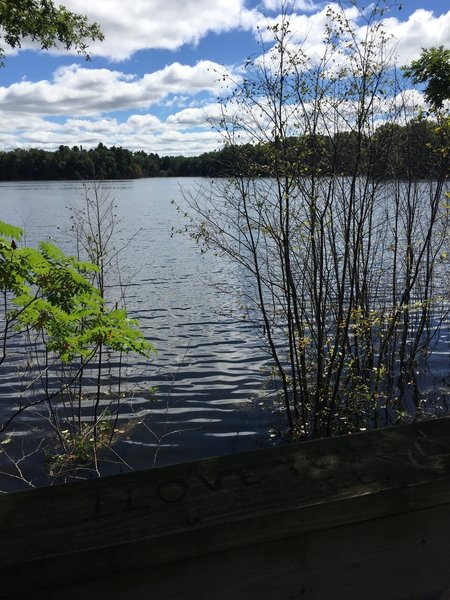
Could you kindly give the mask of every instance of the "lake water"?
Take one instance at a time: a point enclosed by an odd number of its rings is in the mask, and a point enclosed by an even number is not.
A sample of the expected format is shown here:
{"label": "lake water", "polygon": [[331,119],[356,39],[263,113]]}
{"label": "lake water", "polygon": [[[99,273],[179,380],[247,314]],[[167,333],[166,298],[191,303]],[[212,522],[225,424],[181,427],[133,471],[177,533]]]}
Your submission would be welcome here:
{"label": "lake water", "polygon": [[[260,448],[283,442],[279,433],[286,425],[267,384],[268,378],[264,370],[270,363],[257,332],[242,316],[234,289],[245,286],[245,274],[213,253],[204,254],[190,237],[175,232],[185,226],[185,219],[170,201],[174,200],[183,210],[182,189],[191,189],[201,184],[201,179],[151,179],[104,182],[99,196],[107,195],[114,200],[117,226],[113,239],[114,247],[123,249],[119,256],[121,288],[117,280],[117,269],[111,273],[106,295],[114,301],[125,289],[127,308],[158,352],[151,359],[130,359],[123,370],[125,383],[119,414],[119,426],[123,433],[113,449],[117,454],[102,464],[101,471],[105,474]],[[84,205],[85,188],[81,182],[0,182],[0,220],[25,228],[25,243],[30,246],[49,238],[70,254],[76,251],[75,239],[71,232],[70,207],[78,209]],[[48,430],[48,413],[41,409],[26,410],[13,424],[0,453],[0,491],[22,488],[24,478],[37,485],[49,483],[46,455],[47,444],[42,432]],[[438,413],[445,412],[448,400],[449,376],[449,328],[445,326],[439,331],[426,384],[437,390]],[[3,365],[0,389],[0,421],[4,421],[17,405],[17,398],[23,386],[23,362],[18,358],[16,364]],[[117,371],[113,369],[103,377],[105,396],[102,403],[107,406],[108,375],[114,384]],[[87,468],[85,476],[95,474]]]}
{"label": "lake water", "polygon": [[[132,468],[142,468],[208,456],[249,450],[278,442],[271,425],[280,424],[274,406],[264,390],[265,377],[260,371],[267,361],[255,330],[242,319],[234,294],[220,293],[213,281],[227,282],[230,290],[239,276],[220,257],[201,253],[195,242],[186,235],[174,234],[185,222],[170,200],[182,203],[180,188],[198,185],[198,180],[163,179],[104,182],[101,192],[114,199],[118,224],[114,242],[117,248],[126,246],[120,256],[120,270],[130,314],[139,320],[141,328],[158,351],[149,360],[135,359],[126,368],[127,395],[121,406],[120,424],[130,423],[130,433],[123,436],[115,449]],[[25,228],[25,241],[29,246],[50,238],[69,253],[75,250],[74,240],[70,232],[70,207],[82,207],[84,194],[83,184],[78,182],[2,182],[0,186],[0,220]],[[12,426],[13,444],[4,447],[10,454],[19,444],[21,455],[31,452],[40,439],[45,416],[29,409]],[[3,380],[0,388],[2,419],[13,407],[12,399],[20,384],[18,369],[3,369]],[[126,467],[111,463],[105,472],[113,472]],[[33,473],[28,476],[39,482],[45,474]],[[107,292],[111,297],[120,292],[112,286]],[[14,468],[3,465],[4,470],[14,474]],[[157,393],[149,393],[149,387],[157,387]]]}

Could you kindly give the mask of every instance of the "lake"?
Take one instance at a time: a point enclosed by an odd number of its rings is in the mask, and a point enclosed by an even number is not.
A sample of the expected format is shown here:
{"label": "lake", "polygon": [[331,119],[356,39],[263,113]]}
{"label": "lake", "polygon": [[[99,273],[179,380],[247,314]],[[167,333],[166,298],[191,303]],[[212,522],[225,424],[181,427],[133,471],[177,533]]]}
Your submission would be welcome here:
{"label": "lake", "polygon": [[[150,179],[104,182],[101,192],[114,200],[118,224],[114,237],[115,248],[125,247],[120,254],[120,274],[130,315],[139,320],[142,329],[157,351],[150,359],[129,360],[125,372],[127,393],[120,409],[120,423],[131,430],[117,443],[116,450],[131,467],[140,468],[253,449],[278,442],[273,425],[279,425],[279,419],[274,412],[276,407],[263,388],[267,378],[260,372],[267,363],[267,356],[261,349],[260,339],[249,323],[243,320],[233,292],[223,293],[214,285],[214,281],[227,282],[230,291],[240,274],[212,253],[202,254],[196,243],[187,236],[174,232],[184,226],[184,218],[171,202],[183,203],[179,189],[198,185],[198,179]],[[70,207],[82,207],[85,190],[81,182],[0,182],[0,220],[25,228],[25,243],[30,246],[49,238],[69,253],[75,253],[75,241],[70,231]],[[45,414],[29,409],[12,426],[12,442],[5,448],[16,457],[31,451],[40,441]],[[19,372],[16,368],[7,370],[1,385],[2,419],[12,408],[11,400],[20,386]],[[127,468],[113,462],[104,468],[107,473]],[[114,287],[114,275],[106,294],[113,298],[119,291]],[[28,476],[39,483],[46,475],[33,472]],[[14,472],[10,465],[3,465],[4,471]]]}
{"label": "lake", "polygon": [[[176,233],[185,226],[183,190],[192,190],[205,180],[156,178],[149,179],[103,182],[99,194],[114,200],[116,225],[111,246],[121,250],[107,280],[107,297],[114,302],[124,290],[128,310],[158,352],[149,359],[130,358],[123,367],[123,395],[119,408],[120,437],[114,446],[115,455],[101,465],[101,474],[106,474],[255,449],[284,442],[282,432],[286,424],[268,382],[269,357],[262,348],[259,332],[243,318],[236,291],[247,284],[241,268],[212,253],[204,253],[188,235]],[[0,182],[0,219],[24,228],[27,246],[50,239],[69,253],[75,253],[76,245],[70,216],[84,205],[85,188],[82,182]],[[48,444],[42,432],[50,433],[47,411],[40,407],[24,411],[9,430],[0,458],[0,491],[24,487],[24,479],[36,485],[49,483],[47,463]],[[444,325],[439,331],[424,384],[436,390],[433,399],[441,415],[447,405],[449,380],[449,327]],[[2,368],[0,421],[9,417],[25,384],[23,360],[18,355],[16,363]],[[103,406],[108,406],[108,386],[117,380],[117,357],[112,357],[112,368],[103,377]],[[89,467],[82,476],[96,475]],[[93,374],[90,388],[96,387]]]}

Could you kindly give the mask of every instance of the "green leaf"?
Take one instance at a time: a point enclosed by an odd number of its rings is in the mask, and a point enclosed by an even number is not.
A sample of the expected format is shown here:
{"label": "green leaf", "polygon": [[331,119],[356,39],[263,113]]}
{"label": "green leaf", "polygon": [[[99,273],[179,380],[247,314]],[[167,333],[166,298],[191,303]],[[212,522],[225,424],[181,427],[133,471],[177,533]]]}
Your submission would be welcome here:
{"label": "green leaf", "polygon": [[46,242],[42,241],[38,244],[42,252],[51,259],[58,261],[63,261],[67,260],[67,258],[61,249],[51,242]]}
{"label": "green leaf", "polygon": [[15,239],[21,239],[21,238],[23,234],[23,229],[15,226],[10,225],[0,220],[0,235]]}

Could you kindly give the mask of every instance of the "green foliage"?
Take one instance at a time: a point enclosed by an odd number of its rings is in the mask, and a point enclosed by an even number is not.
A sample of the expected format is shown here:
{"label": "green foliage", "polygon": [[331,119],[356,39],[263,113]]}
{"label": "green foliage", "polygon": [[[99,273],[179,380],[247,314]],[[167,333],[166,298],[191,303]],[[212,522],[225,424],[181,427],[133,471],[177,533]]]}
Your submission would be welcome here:
{"label": "green foliage", "polygon": [[[72,147],[62,146],[54,152],[37,149],[18,149],[8,152],[0,152],[0,180],[17,180],[80,179],[84,180],[93,179],[101,180],[108,179],[149,177],[159,175],[164,166],[163,161],[158,155],[141,151],[134,152],[118,147],[107,148],[101,143],[95,148],[87,150],[77,146]],[[181,157],[174,157],[174,164]]]}
{"label": "green foliage", "polygon": [[[263,176],[269,173],[275,154],[280,152],[273,143],[264,141],[253,144],[228,143],[220,150],[204,153],[197,157],[167,156],[161,157],[154,153],[135,152],[119,147],[107,147],[102,144],[90,150],[64,146],[54,152],[35,149],[18,149],[7,152],[0,152],[0,180],[128,179],[159,176],[190,177],[233,177],[242,172]],[[368,137],[363,148],[354,132],[343,131],[328,135],[321,133],[291,136],[284,139],[285,164],[291,171],[293,166],[307,175],[312,172],[327,176],[334,173],[351,174],[351,165],[355,165],[356,153],[362,153],[362,165],[367,165],[374,154],[378,159],[377,171],[389,177],[394,175],[407,178],[411,166],[417,177],[428,176],[431,169],[436,168],[435,149],[440,145],[438,132],[433,121],[423,119],[420,124],[416,119],[404,125],[395,125],[396,135],[392,135],[391,124],[383,124]],[[392,172],[387,172],[387,164]]]}
{"label": "green foliage", "polygon": [[22,237],[23,231],[21,228],[10,225],[2,221],[0,221],[0,236],[7,236],[13,238],[19,239]]}
{"label": "green foliage", "polygon": [[445,101],[450,99],[450,49],[446,49],[441,44],[438,48],[434,47],[427,49],[423,49],[419,59],[413,61],[407,66],[403,67],[405,76],[410,77],[415,84],[427,84],[425,88],[424,93],[426,99],[433,109],[441,109]]}
{"label": "green foliage", "polygon": [[[21,43],[25,37],[38,42],[43,50],[61,46],[68,50],[73,48],[80,54],[89,59],[87,40],[103,40],[104,37],[97,23],[89,23],[87,17],[69,11],[63,5],[57,6],[50,0],[0,0],[0,25],[3,31],[3,39],[7,46],[14,49],[21,47]],[[5,58],[5,49],[0,47],[0,59]]]}
{"label": "green foliage", "polygon": [[99,291],[85,275],[97,270],[97,266],[66,256],[56,245],[42,241],[39,249],[13,247],[7,235],[13,234],[19,239],[21,230],[0,222],[0,288],[4,296],[8,298],[11,307],[6,316],[8,322],[13,322],[17,331],[28,329],[43,333],[47,350],[53,353],[65,364],[79,357],[86,360],[102,345],[111,349],[127,353],[132,352],[147,356],[152,349],[137,327],[137,322],[128,318],[125,310],[108,309]]}
{"label": "green foliage", "polygon": [[71,472],[77,472],[80,468],[93,467],[95,464],[96,456],[99,449],[108,449],[111,437],[114,433],[114,422],[109,414],[105,413],[101,417],[96,427],[89,423],[81,423],[79,427],[61,430],[62,451],[53,453],[50,449],[46,449],[46,457],[49,474],[53,477],[69,477]]}
{"label": "green foliage", "polygon": [[[19,344],[26,363],[32,369],[31,382],[22,390],[16,411],[0,424],[0,431],[4,431],[23,411],[43,404],[47,406],[51,425],[59,445],[58,451],[52,443],[47,452],[49,474],[53,477],[69,477],[79,469],[94,466],[97,471],[98,451],[109,447],[117,429],[118,411],[114,416],[99,405],[103,395],[101,381],[104,364],[104,351],[118,352],[120,362],[123,355],[134,353],[147,357],[154,349],[145,339],[136,321],[128,317],[126,310],[110,307],[100,291],[93,283],[100,267],[66,254],[51,242],[41,242],[38,248],[20,247],[14,240],[21,240],[21,229],[0,221],[0,291],[4,312],[0,319],[0,365],[17,363],[16,350],[10,350],[9,343],[13,339],[15,347]],[[96,390],[92,393],[92,383],[83,379],[83,373],[89,367],[96,372]],[[118,406],[122,395],[120,389],[114,400]],[[90,416],[84,413],[86,407]]]}

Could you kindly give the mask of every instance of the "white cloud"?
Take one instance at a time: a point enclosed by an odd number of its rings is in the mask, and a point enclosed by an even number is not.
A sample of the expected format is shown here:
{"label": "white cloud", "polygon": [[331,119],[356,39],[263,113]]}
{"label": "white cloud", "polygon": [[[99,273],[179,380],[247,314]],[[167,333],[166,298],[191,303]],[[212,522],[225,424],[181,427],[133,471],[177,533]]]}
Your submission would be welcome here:
{"label": "white cloud", "polygon": [[397,18],[389,18],[384,20],[384,26],[387,33],[392,35],[398,56],[400,64],[407,64],[412,60],[418,57],[422,48],[443,45],[450,48],[450,10],[445,14],[436,17],[431,10],[418,9],[405,21],[401,21]]}
{"label": "white cloud", "polygon": [[[36,147],[51,150],[57,149],[61,145],[81,145],[85,148],[96,147],[100,141],[108,146],[121,146],[133,150],[143,150],[147,152],[155,152],[161,155],[196,155],[216,149],[220,143],[220,136],[214,132],[206,121],[198,118],[202,111],[198,109],[198,115],[194,109],[190,120],[186,114],[179,119],[174,115],[165,122],[150,114],[131,114],[126,121],[121,122],[115,118],[70,118],[62,123],[32,115],[21,117],[13,115],[11,119],[0,119],[0,136],[2,140],[2,148],[7,150],[22,147]],[[214,106],[210,106],[207,111],[213,112]]]}
{"label": "white cloud", "polygon": [[[209,33],[221,33],[238,29],[249,30],[269,44],[271,35],[266,28],[268,24],[277,22],[278,17],[265,17],[264,11],[273,12],[280,11],[281,6],[286,4],[286,0],[262,0],[261,9],[246,8],[246,0],[63,0],[63,4],[70,10],[86,15],[99,23],[105,35],[105,41],[89,44],[91,55],[105,57],[114,61],[126,60],[139,50],[154,49],[178,50],[185,44],[195,45]],[[401,61],[406,62],[419,54],[422,47],[450,45],[450,11],[437,17],[431,10],[418,9],[403,21],[401,10],[396,17],[390,17],[383,20],[386,30],[398,44],[397,50]],[[291,29],[294,33],[294,38],[308,50],[319,53],[322,47],[324,27],[328,20],[326,14],[328,7],[341,10],[336,2],[331,2],[327,5],[310,0],[291,0],[295,8],[290,18]],[[346,9],[346,15],[357,25],[360,12],[355,6]],[[36,43],[24,42],[23,47],[39,49]],[[361,24],[360,32],[363,36],[364,28]]]}
{"label": "white cloud", "polygon": [[[294,5],[295,11],[311,12],[318,9],[318,4],[317,4],[311,0],[293,0],[292,3]],[[282,7],[286,5],[286,0],[264,0],[263,5],[264,9],[272,11],[278,11],[282,10]]]}
{"label": "white cloud", "polygon": [[141,131],[139,132],[146,131],[144,132],[159,130],[161,129],[162,125],[161,121],[156,117],[147,113],[146,115],[133,115],[129,117],[125,124],[125,128],[128,128],[130,132]]}
{"label": "white cloud", "polygon": [[[431,10],[418,9],[405,20],[401,20],[401,10],[398,17],[385,18],[382,22],[383,28],[387,35],[391,37],[390,47],[393,51],[392,55],[396,58],[401,65],[409,62],[420,54],[422,48],[443,45],[450,48],[450,10],[445,14],[436,16]],[[298,10],[289,17],[290,42],[299,46],[313,59],[322,57],[325,48],[324,43],[324,33],[326,25],[330,22],[328,14],[329,9],[339,13],[343,10],[337,3],[332,2],[312,14],[303,14]],[[254,23],[254,30],[258,32],[263,42],[269,45],[273,40],[273,35],[266,25],[272,25],[281,20],[279,16],[268,19],[261,16]],[[362,21],[360,11],[355,6],[345,9],[345,15],[349,22],[355,29],[358,38],[363,41],[366,31],[366,27]],[[280,0],[265,0],[268,6],[275,6]]]}
{"label": "white cloud", "polygon": [[146,75],[139,79],[119,72],[106,69],[89,69],[76,64],[59,68],[55,73],[52,81],[45,80],[36,82],[22,81],[0,89],[0,105],[2,113],[33,113],[43,115],[69,115],[73,116],[94,115],[115,111],[145,108],[160,102],[172,94],[181,94],[191,96],[201,92],[207,92],[217,94],[221,91],[220,73],[224,72],[224,68],[210,61],[201,61],[193,66],[183,65],[174,62],[163,69]]}
{"label": "white cloud", "polygon": [[99,22],[106,39],[101,43],[90,45],[90,50],[93,54],[115,60],[129,59],[136,51],[146,49],[164,49],[175,50],[186,44],[195,44],[210,32],[220,33],[239,27],[246,12],[244,0],[67,0],[62,3],[70,10],[87,15],[90,19]]}
{"label": "white cloud", "polygon": [[200,108],[186,108],[168,117],[167,124],[179,128],[193,128],[201,126],[211,126],[211,124],[221,118],[222,114],[222,107],[218,104],[209,104]]}

